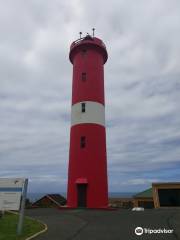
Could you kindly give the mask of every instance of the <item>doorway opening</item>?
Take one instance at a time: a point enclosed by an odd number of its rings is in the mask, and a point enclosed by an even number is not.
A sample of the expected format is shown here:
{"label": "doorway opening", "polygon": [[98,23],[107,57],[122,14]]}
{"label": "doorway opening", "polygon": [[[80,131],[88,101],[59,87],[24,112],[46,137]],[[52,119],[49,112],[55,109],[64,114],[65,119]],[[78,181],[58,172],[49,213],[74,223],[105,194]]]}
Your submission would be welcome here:
{"label": "doorway opening", "polygon": [[82,208],[86,208],[87,206],[87,184],[77,184],[77,193],[78,207]]}
{"label": "doorway opening", "polygon": [[163,207],[179,207],[180,205],[180,189],[176,189],[170,188],[172,189],[158,189],[159,198],[160,206]]}

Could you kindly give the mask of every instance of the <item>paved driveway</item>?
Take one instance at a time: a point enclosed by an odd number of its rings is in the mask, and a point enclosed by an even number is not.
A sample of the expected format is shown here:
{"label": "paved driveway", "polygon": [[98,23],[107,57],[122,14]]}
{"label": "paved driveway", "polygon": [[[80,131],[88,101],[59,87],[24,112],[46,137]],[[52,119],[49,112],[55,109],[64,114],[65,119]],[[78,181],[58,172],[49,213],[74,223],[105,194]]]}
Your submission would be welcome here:
{"label": "paved driveway", "polygon": [[[145,240],[147,239],[160,240],[158,239],[169,240],[180,239],[180,210],[172,210],[168,209],[160,210],[146,210],[143,212],[133,212],[129,210],[106,211],[88,210],[68,210],[46,209],[34,209],[30,210],[26,210],[26,214],[32,217],[36,218],[45,222],[48,226],[48,231],[35,239],[40,240],[107,240],[132,240],[141,239]],[[155,229],[163,228],[170,229],[174,229],[174,234],[142,234],[141,236],[137,236],[134,232],[136,227]]]}

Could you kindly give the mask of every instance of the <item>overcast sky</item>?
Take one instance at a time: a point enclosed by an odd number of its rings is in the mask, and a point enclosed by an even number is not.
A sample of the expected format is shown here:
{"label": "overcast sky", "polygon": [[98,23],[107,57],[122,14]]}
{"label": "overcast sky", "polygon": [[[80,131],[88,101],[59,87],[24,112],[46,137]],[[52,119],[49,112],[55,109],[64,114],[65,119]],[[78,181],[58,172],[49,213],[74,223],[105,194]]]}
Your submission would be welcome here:
{"label": "overcast sky", "polygon": [[180,21],[180,0],[132,0],[90,1],[71,0],[67,1],[57,0],[31,0],[27,1],[21,0],[0,0],[0,143],[0,177],[28,177],[30,181],[29,188],[30,192],[66,191],[69,142],[71,99],[72,67],[68,58],[70,43],[78,38],[79,31],[91,33],[92,26],[96,28],[96,36],[102,38],[107,47],[109,58],[105,66],[106,121],[109,187],[110,192],[138,191],[143,190],[150,186],[152,182],[167,181],[180,181]]}

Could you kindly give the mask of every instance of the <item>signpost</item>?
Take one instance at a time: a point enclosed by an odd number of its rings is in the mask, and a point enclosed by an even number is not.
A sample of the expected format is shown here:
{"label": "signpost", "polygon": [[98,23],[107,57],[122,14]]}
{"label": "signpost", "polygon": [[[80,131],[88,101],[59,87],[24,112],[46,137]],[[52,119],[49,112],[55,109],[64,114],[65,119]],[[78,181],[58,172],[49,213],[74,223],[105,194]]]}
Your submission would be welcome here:
{"label": "signpost", "polygon": [[19,235],[22,233],[22,229],[24,217],[24,211],[26,198],[28,182],[28,179],[16,178],[10,179],[12,178],[0,178],[0,211],[10,210],[14,210],[19,211],[20,209],[19,217],[19,221],[17,229],[18,236]]}
{"label": "signpost", "polygon": [[2,207],[3,201],[1,191],[0,194],[0,218],[1,218],[3,214]]}
{"label": "signpost", "polygon": [[17,229],[17,233],[19,236],[22,232],[23,223],[24,219],[24,212],[26,199],[27,189],[28,183],[28,179],[25,179],[24,184],[24,186],[22,196],[20,211],[19,220]]}

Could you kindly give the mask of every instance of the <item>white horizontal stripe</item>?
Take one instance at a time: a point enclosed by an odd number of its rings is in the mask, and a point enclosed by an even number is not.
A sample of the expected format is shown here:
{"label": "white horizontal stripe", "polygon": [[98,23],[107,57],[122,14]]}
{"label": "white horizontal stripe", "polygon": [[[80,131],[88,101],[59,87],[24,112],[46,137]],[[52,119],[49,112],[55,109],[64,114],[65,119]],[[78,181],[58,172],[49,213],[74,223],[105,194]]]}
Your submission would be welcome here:
{"label": "white horizontal stripe", "polygon": [[[77,124],[90,123],[99,124],[105,126],[105,109],[104,105],[101,104],[96,102],[90,101],[83,101],[85,102],[80,102],[75,104],[72,106],[71,117],[71,124],[72,126]],[[82,103],[85,103],[85,112],[82,112]]]}

